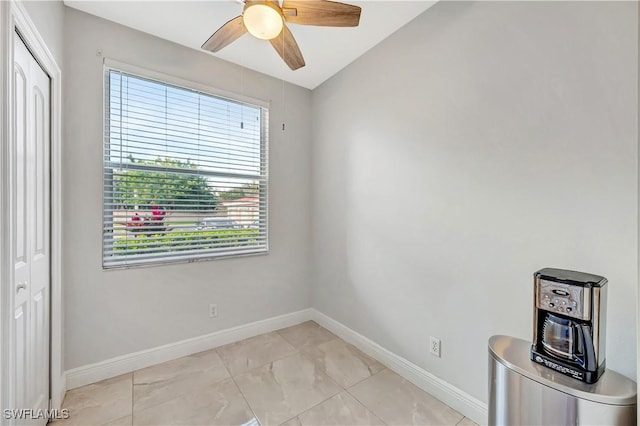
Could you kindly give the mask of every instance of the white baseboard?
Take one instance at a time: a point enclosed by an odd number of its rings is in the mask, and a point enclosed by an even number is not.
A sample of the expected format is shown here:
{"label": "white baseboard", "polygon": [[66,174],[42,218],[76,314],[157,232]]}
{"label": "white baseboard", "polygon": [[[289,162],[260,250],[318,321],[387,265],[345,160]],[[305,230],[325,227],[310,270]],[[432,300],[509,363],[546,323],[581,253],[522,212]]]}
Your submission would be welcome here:
{"label": "white baseboard", "polygon": [[72,389],[134,371],[167,361],[190,355],[261,334],[298,324],[311,319],[313,314],[311,308],[219,331],[209,334],[129,354],[73,369],[66,372],[66,381],[67,389]]}
{"label": "white baseboard", "polygon": [[365,353],[374,358],[395,372],[475,422],[479,424],[487,424],[488,420],[487,404],[484,403],[463,391],[374,342],[339,322],[312,308],[313,315],[311,319],[346,341],[352,344]]}
{"label": "white baseboard", "polygon": [[480,425],[488,423],[487,405],[463,391],[390,351],[339,322],[312,308],[303,310],[271,318],[193,338],[121,356],[70,370],[66,372],[66,389],[72,389],[182,357],[258,335],[301,323],[309,320],[313,320],[382,363],[389,368]]}

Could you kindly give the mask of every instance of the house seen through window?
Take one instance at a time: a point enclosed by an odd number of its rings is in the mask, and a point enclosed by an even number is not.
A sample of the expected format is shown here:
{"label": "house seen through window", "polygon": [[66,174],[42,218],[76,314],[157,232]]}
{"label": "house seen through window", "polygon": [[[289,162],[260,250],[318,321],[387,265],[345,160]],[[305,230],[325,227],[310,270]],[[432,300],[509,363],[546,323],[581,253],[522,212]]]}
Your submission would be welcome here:
{"label": "house seen through window", "polygon": [[140,77],[108,68],[105,72],[104,209],[103,224],[103,267],[112,267],[191,260],[266,252],[268,248],[267,231],[267,129],[268,112],[266,108],[219,97],[198,91]]}

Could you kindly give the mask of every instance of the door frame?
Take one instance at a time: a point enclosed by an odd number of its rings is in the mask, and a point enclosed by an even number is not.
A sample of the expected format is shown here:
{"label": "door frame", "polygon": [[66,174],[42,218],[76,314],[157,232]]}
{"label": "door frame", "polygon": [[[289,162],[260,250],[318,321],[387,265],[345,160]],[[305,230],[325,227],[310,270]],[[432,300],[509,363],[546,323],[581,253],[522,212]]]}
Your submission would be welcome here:
{"label": "door frame", "polygon": [[61,227],[62,223],[62,97],[61,70],[23,5],[17,0],[0,1],[0,83],[0,325],[0,374],[4,379],[0,383],[0,409],[30,407],[9,407],[11,388],[14,384],[11,366],[11,350],[12,334],[11,320],[13,296],[13,270],[10,257],[10,210],[11,178],[10,162],[11,150],[10,143],[13,131],[11,105],[13,58],[13,34],[17,30],[35,58],[51,78],[51,144],[50,151],[51,181],[51,239],[50,328],[50,391],[51,408],[60,409],[66,390],[66,382],[63,361],[62,259],[61,255],[62,243]]}

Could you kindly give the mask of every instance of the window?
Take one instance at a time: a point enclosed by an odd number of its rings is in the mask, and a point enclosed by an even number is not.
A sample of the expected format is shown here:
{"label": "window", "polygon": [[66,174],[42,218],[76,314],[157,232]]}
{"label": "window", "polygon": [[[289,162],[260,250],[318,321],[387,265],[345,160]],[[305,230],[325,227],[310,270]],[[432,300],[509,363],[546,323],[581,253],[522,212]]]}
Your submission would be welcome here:
{"label": "window", "polygon": [[223,98],[199,91],[149,79],[107,68],[105,72],[105,112],[103,222],[103,268],[183,261],[267,252],[267,132],[268,110],[264,107]]}

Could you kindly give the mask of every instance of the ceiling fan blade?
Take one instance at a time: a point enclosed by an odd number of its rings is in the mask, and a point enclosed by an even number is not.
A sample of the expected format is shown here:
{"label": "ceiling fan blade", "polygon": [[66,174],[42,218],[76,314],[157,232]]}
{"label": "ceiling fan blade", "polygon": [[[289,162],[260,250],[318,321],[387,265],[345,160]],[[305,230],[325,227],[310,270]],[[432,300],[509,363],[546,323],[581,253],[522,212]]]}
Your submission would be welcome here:
{"label": "ceiling fan blade", "polygon": [[285,24],[280,34],[275,38],[269,41],[287,65],[293,70],[300,68],[305,66],[305,62],[301,52],[293,35]]}
{"label": "ceiling fan blade", "polygon": [[245,25],[244,25],[242,16],[234,18],[226,23],[213,34],[202,46],[203,49],[213,52],[217,52],[231,43],[247,32]]}
{"label": "ceiling fan blade", "polygon": [[324,0],[284,0],[282,7],[284,17],[287,22],[304,25],[339,27],[354,27],[359,25],[361,8],[357,6],[336,2]]}

